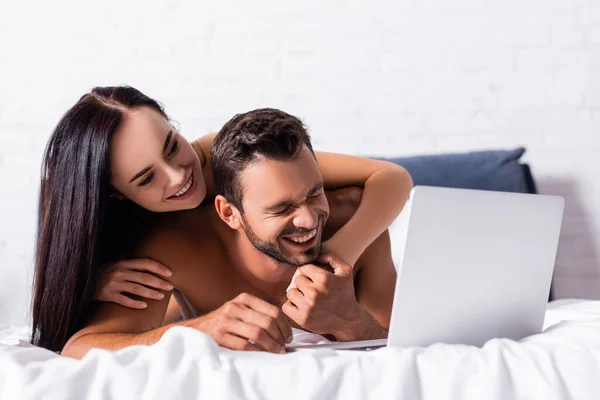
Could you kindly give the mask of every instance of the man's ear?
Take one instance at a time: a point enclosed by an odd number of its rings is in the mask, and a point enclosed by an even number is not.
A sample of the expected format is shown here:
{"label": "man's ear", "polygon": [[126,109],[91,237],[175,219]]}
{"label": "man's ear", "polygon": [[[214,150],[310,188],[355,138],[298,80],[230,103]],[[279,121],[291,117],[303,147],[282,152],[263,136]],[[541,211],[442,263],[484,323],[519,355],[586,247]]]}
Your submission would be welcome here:
{"label": "man's ear", "polygon": [[221,219],[232,229],[237,230],[242,227],[240,215],[239,210],[222,195],[217,195],[214,202],[216,211]]}

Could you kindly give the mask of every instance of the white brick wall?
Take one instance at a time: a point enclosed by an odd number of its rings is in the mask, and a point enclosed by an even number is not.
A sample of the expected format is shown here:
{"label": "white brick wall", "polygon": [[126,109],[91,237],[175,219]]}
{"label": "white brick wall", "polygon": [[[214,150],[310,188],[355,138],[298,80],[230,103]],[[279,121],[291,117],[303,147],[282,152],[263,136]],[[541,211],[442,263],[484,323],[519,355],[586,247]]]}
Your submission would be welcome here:
{"label": "white brick wall", "polygon": [[398,155],[527,145],[526,161],[530,162],[542,192],[565,195],[567,203],[555,279],[557,295],[600,298],[600,182],[598,178],[600,141],[600,0],[417,0],[267,2],[181,1],[105,1],[101,2],[0,0],[0,322],[24,323],[30,292],[40,158],[50,131],[62,113],[92,86],[128,83],[161,100],[189,139],[217,129],[234,113],[269,104],[303,117],[311,127],[316,148],[360,154]]}

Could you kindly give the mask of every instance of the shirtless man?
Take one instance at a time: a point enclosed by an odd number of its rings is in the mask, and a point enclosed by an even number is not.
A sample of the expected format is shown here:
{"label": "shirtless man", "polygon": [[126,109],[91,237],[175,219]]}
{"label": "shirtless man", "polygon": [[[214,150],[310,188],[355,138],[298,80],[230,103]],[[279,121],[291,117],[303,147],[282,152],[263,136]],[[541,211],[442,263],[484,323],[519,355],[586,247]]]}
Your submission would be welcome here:
{"label": "shirtless man", "polygon": [[195,328],[208,334],[222,346],[234,349],[259,350],[281,353],[292,338],[291,324],[312,332],[331,335],[341,341],[383,338],[387,336],[396,275],[391,256],[389,237],[387,230],[365,250],[353,267],[332,254],[322,251],[323,227],[329,215],[329,206],[323,190],[323,181],[307,134],[299,120],[280,111],[267,109],[253,111],[237,116],[225,125],[214,141],[211,156],[217,194],[214,204],[179,212],[175,218],[170,218],[141,246],[137,255],[157,260],[173,271],[169,280],[181,294],[180,303],[188,304],[199,316],[161,327],[170,296],[167,290],[163,299],[149,301],[146,310],[135,310],[108,303],[101,304],[85,327],[75,334],[63,348],[62,355],[81,358],[90,348],[97,347],[115,350],[135,344],[154,344],[170,326],[178,325]]}

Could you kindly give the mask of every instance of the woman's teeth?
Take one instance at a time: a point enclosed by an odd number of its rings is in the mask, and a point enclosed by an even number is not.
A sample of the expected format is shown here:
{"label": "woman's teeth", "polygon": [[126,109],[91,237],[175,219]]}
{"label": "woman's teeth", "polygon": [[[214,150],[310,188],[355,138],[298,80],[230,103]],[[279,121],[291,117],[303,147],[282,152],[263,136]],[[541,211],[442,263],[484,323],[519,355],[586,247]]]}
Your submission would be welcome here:
{"label": "woman's teeth", "polygon": [[313,230],[313,231],[306,235],[299,237],[290,237],[286,238],[288,239],[299,244],[304,243],[313,238],[316,234],[316,229]]}
{"label": "woman's teeth", "polygon": [[184,187],[174,195],[174,197],[178,197],[186,193],[192,185],[193,181],[193,175],[191,175],[188,181]]}

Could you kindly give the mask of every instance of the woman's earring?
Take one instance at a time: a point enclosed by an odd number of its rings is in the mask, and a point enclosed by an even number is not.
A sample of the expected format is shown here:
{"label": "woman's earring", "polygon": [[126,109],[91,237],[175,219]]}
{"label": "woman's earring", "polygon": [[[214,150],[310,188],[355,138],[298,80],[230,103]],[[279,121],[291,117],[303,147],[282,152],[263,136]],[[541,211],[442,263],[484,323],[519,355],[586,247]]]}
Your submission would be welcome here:
{"label": "woman's earring", "polygon": [[111,193],[109,196],[109,197],[114,198],[118,200],[125,200],[125,197],[121,194],[117,192],[118,193]]}

